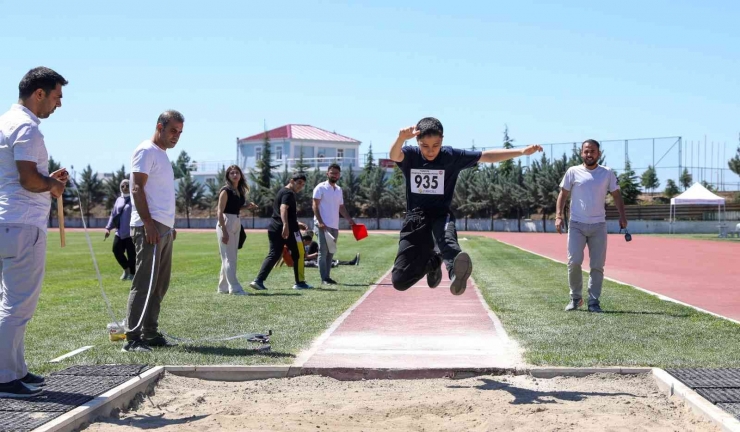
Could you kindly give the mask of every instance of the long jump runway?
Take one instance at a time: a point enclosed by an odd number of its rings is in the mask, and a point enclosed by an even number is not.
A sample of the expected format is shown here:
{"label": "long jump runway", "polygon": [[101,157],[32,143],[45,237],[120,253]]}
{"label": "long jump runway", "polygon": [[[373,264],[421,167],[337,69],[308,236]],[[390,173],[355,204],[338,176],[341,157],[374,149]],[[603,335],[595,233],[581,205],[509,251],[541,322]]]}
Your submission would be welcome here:
{"label": "long jump runway", "polygon": [[[606,277],[667,297],[740,322],[740,245],[736,243],[705,240],[679,239],[634,235],[632,242],[626,243],[622,235],[613,234],[608,236],[608,247],[605,271]],[[465,235],[484,235],[510,245],[545,256],[560,262],[567,263],[567,235],[563,234],[491,232],[493,233],[470,232]],[[564,268],[562,275],[555,275],[563,280],[564,296],[567,297],[567,274]],[[586,248],[583,270],[588,271],[588,252]]]}
{"label": "long jump runway", "polygon": [[308,368],[397,369],[447,369],[516,367],[523,364],[517,344],[509,339],[492,311],[488,309],[471,277],[464,295],[454,296],[449,292],[450,281],[443,266],[443,279],[439,287],[430,290],[425,278],[406,291],[400,292],[392,288],[390,272],[320,337],[308,351],[300,355],[295,364]]}

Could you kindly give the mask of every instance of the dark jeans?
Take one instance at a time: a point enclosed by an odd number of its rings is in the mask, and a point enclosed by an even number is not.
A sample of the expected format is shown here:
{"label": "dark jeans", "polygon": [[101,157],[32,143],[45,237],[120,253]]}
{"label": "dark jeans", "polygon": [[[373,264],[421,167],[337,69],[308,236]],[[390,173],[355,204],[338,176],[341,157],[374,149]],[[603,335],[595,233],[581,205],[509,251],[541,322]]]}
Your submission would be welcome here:
{"label": "dark jeans", "polygon": [[132,237],[122,239],[115,235],[113,241],[112,251],[118,263],[124,270],[128,269],[131,274],[135,274],[136,252]]}
{"label": "dark jeans", "polygon": [[[304,269],[304,249],[302,244],[300,231],[293,232],[289,233],[287,240],[282,238],[282,226],[276,228],[271,226],[268,230],[269,248],[269,252],[262,265],[256,280],[264,282],[282,255],[283,247],[287,245],[294,263],[293,268],[296,283],[305,282]],[[299,242],[301,245],[300,249],[298,246]]]}
{"label": "dark jeans", "polygon": [[430,271],[439,267],[443,260],[449,273],[451,273],[454,259],[461,251],[458,242],[454,215],[450,212],[429,213],[417,208],[407,213],[401,230],[398,250],[392,272],[392,284],[398,290],[405,290],[411,287]]}

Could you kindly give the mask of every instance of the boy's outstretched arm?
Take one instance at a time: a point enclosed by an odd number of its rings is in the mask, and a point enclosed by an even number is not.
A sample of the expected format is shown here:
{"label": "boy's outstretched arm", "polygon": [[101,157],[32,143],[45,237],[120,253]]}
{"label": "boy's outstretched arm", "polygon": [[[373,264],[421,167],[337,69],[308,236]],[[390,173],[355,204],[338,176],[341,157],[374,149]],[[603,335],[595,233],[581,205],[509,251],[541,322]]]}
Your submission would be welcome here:
{"label": "boy's outstretched arm", "polygon": [[389,153],[390,159],[396,162],[402,162],[404,159],[404,154],[402,149],[404,142],[419,135],[420,131],[417,130],[415,126],[410,127],[406,128],[400,130],[399,135],[397,139],[392,146]]}
{"label": "boy's outstretched arm", "polygon": [[521,149],[496,149],[483,151],[479,163],[495,163],[511,159],[522,156],[534,154],[534,153],[544,151],[540,145],[531,145]]}

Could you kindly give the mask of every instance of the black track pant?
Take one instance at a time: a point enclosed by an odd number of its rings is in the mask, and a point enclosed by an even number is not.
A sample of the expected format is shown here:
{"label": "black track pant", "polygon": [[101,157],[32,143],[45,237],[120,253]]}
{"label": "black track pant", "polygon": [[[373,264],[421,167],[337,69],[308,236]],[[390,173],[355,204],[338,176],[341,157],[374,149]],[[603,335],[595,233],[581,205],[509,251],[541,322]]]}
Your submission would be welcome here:
{"label": "black track pant", "polygon": [[420,209],[415,209],[406,214],[400,234],[399,246],[392,272],[392,280],[394,288],[398,290],[405,290],[411,287],[430,271],[439,267],[443,260],[449,273],[451,272],[454,259],[461,251],[458,242],[454,215],[449,212],[431,214]]}

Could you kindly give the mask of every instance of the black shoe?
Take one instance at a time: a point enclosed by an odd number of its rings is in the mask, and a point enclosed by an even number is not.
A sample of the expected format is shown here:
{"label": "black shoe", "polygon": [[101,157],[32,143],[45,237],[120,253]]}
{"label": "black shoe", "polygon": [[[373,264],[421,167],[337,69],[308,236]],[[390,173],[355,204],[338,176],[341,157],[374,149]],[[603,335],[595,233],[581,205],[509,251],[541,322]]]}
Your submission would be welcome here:
{"label": "black shoe", "polygon": [[565,307],[565,311],[572,311],[577,310],[582,304],[583,306],[583,301],[582,297],[577,299],[571,299],[567,306]]}
{"label": "black shoe", "polygon": [[37,375],[30,372],[28,372],[21,380],[23,383],[31,385],[36,387],[40,387],[45,385],[45,378],[42,376]]}
{"label": "black shoe", "polygon": [[470,277],[473,267],[471,257],[465,252],[461,252],[454,258],[452,271],[451,284],[450,290],[453,295],[461,295],[465,292],[468,278]]}
{"label": "black shoe", "polygon": [[322,281],[325,284],[333,285],[337,285],[338,283],[334,280],[330,278],[328,278]]}
{"label": "black shoe", "polygon": [[157,335],[153,337],[149,338],[144,338],[144,343],[150,347],[173,347],[177,344],[170,343],[161,333],[157,333]]}
{"label": "black shoe", "polygon": [[256,290],[267,290],[267,289],[262,281],[256,280],[255,280],[250,283],[250,287],[251,287]]}
{"label": "black shoe", "polygon": [[34,386],[28,385],[19,380],[15,380],[10,382],[0,384],[0,398],[29,398],[40,394],[44,391]]}
{"label": "black shoe", "polygon": [[427,283],[430,288],[436,288],[440,284],[442,279],[442,275],[441,264],[436,266],[431,270],[427,273]]}
{"label": "black shoe", "polygon": [[148,344],[142,341],[137,339],[138,340],[128,340],[126,344],[122,349],[123,352],[151,352],[152,350],[148,345]]}
{"label": "black shoe", "polygon": [[596,303],[590,304],[588,306],[588,311],[591,312],[598,313],[602,313],[603,311],[600,307],[600,305],[597,301]]}

